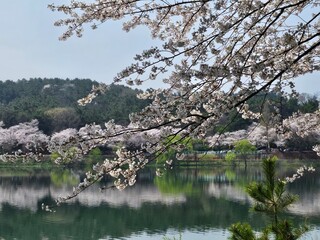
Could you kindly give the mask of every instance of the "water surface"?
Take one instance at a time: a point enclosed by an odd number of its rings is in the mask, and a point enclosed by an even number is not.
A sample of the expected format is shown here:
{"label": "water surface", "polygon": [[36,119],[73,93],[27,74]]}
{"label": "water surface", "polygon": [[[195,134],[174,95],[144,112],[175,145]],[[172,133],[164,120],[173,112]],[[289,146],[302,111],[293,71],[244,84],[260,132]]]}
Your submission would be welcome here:
{"label": "water surface", "polygon": [[[181,233],[182,240],[195,239],[227,239],[229,235],[227,229],[233,223],[240,221],[248,222],[258,231],[270,221],[267,216],[250,211],[251,201],[244,191],[244,187],[251,181],[259,181],[262,177],[260,168],[256,166],[245,169],[225,167],[213,168],[181,168],[170,171],[160,178],[155,177],[154,169],[148,169],[139,175],[138,182],[134,187],[121,191],[111,189],[101,192],[98,185],[86,190],[76,199],[57,208],[55,213],[49,213],[41,210],[41,203],[51,204],[58,196],[63,196],[71,192],[74,185],[84,177],[81,171],[62,170],[46,171],[12,171],[8,169],[0,169],[0,239],[44,240],[67,239],[87,240],[92,239],[126,239],[130,240],[147,239],[161,239],[165,236],[178,238]],[[320,239],[320,180],[320,176],[317,172],[312,174],[307,174],[301,179],[288,186],[289,191],[300,196],[299,202],[293,206],[287,216],[295,223],[306,221],[314,228],[304,239]],[[289,176],[294,173],[295,167],[279,167],[281,172],[279,177]],[[110,185],[110,179],[104,179],[101,185]]]}

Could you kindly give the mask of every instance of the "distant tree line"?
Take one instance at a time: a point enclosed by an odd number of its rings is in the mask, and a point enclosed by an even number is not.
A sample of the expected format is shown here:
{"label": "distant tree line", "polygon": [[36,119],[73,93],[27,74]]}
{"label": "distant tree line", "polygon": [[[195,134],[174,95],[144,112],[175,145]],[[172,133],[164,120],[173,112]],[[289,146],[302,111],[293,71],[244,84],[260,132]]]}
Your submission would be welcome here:
{"label": "distant tree line", "polygon": [[280,121],[288,118],[294,113],[298,112],[303,113],[312,113],[319,109],[319,99],[317,95],[312,95],[304,93],[298,94],[294,96],[290,96],[284,97],[283,96],[268,92],[262,92],[249,100],[250,110],[261,114],[259,120],[247,119],[243,119],[239,113],[235,110],[231,111],[220,120],[220,124],[216,125],[213,129],[213,133],[219,133],[230,132],[238,130],[246,129],[253,123],[258,121],[259,122],[266,127],[275,125],[274,119],[281,117],[283,119],[277,119]]}
{"label": "distant tree line", "polygon": [[[98,83],[89,79],[65,79],[53,78],[49,79],[45,78],[33,78],[28,80],[24,79],[16,81],[0,81],[0,119],[6,128],[22,123],[37,119],[39,123],[39,129],[48,135],[69,128],[73,128],[78,129],[88,123],[102,124],[114,118],[116,124],[123,125],[129,124],[129,114],[133,112],[138,112],[149,104],[148,100],[137,99],[136,95],[142,91],[121,85],[111,85],[108,91],[95,99],[90,105],[85,107],[77,105],[77,100],[87,95],[90,91],[93,85],[98,85]],[[316,95],[300,94],[296,97],[285,97],[270,93],[262,93],[250,99],[251,111],[261,113],[260,123],[266,127],[272,126],[271,117],[275,112],[277,108],[284,120],[295,112],[310,113],[316,111],[319,107],[319,101]],[[232,111],[222,119],[219,124],[212,127],[212,135],[218,133],[230,132],[243,129],[247,129],[253,122],[253,120],[243,119],[236,111]],[[260,111],[260,105],[264,107]]]}
{"label": "distant tree line", "polygon": [[114,119],[117,124],[125,125],[129,123],[129,114],[140,110],[148,104],[148,101],[139,99],[135,96],[142,91],[119,85],[111,85],[109,91],[94,100],[89,107],[82,107],[77,104],[77,100],[87,95],[90,91],[93,85],[98,85],[98,83],[89,79],[63,79],[55,78],[51,79],[34,78],[28,80],[24,79],[16,81],[0,81],[0,121],[3,121],[5,127],[9,127],[36,119],[39,121],[39,129],[46,134],[50,134],[69,128],[78,128],[88,123],[102,124],[107,121]]}

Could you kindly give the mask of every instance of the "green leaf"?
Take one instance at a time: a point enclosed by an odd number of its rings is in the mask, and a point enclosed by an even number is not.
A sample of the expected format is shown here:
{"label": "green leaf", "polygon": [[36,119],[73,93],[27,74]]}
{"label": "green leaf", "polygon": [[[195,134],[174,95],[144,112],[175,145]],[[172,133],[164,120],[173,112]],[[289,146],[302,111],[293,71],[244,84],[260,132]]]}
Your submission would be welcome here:
{"label": "green leaf", "polygon": [[233,223],[229,229],[232,235],[228,238],[231,240],[256,240],[256,238],[253,231],[251,227],[248,223],[235,223],[234,225]]}

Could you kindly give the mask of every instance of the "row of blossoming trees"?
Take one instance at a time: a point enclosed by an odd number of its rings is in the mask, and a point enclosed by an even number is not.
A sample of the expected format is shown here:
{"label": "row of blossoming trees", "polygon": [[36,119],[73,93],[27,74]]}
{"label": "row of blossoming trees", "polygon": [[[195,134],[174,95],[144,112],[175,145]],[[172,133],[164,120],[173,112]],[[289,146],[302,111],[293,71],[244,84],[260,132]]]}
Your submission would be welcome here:
{"label": "row of blossoming trees", "polygon": [[111,130],[107,124],[103,129],[101,125],[87,125],[79,129],[69,128],[54,133],[50,136],[43,133],[39,128],[39,124],[38,120],[31,120],[33,121],[22,123],[6,128],[2,121],[0,124],[0,146],[1,160],[6,161],[10,160],[14,161],[18,158],[23,158],[26,160],[42,160],[41,157],[50,154],[53,156],[57,163],[65,163],[76,160],[81,160],[83,156],[95,147],[126,148],[137,149],[147,142],[155,142],[159,140],[159,130],[151,130],[146,133],[139,133],[134,136],[136,137],[122,135],[114,137],[108,142],[102,141],[95,135],[100,134],[101,138],[107,131],[120,131],[126,128],[120,125],[112,125],[112,130]]}
{"label": "row of blossoming trees", "polygon": [[319,112],[303,114],[297,112],[291,117],[284,120],[282,125],[282,129],[279,129],[275,126],[267,126],[262,123],[255,122],[246,129],[220,134],[216,134],[213,136],[207,138],[211,146],[224,146],[228,148],[232,148],[236,142],[243,139],[247,139],[258,148],[263,148],[268,150],[272,147],[277,148],[281,150],[285,149],[299,151],[317,149],[315,145],[320,142],[320,124]]}
{"label": "row of blossoming trees", "polygon": [[[47,136],[38,129],[38,120],[32,120],[31,122],[23,123],[7,128],[1,122],[0,129],[0,148],[3,154],[6,153],[22,154],[27,153],[54,154],[56,162],[69,162],[78,159],[95,147],[120,147],[134,149],[139,149],[147,144],[155,144],[160,141],[161,135],[160,131],[156,129],[149,130],[144,132],[138,132],[134,135],[118,134],[128,128],[124,126],[111,124],[104,127],[97,125],[87,125],[79,129],[69,128],[55,133],[51,136]],[[205,140],[210,147],[224,149],[232,149],[236,142],[243,139],[247,139],[258,148],[264,148],[269,151],[271,146],[280,149],[288,148],[291,150],[314,150],[319,152],[320,132],[320,114],[318,110],[317,112],[304,114],[298,113],[284,120],[281,131],[275,127],[266,126],[262,123],[254,122],[249,128],[232,132],[218,133],[212,136],[208,136]],[[102,140],[103,136],[110,131],[114,133],[110,140]],[[36,154],[29,156],[36,157]]]}
{"label": "row of blossoming trees", "polygon": [[[249,100],[266,90],[282,98],[288,88],[294,93],[293,79],[304,74],[320,70],[320,56],[320,0],[275,0],[269,1],[253,0],[249,1],[227,0],[196,0],[192,1],[176,0],[159,1],[121,0],[107,0],[81,1],[73,0],[61,5],[50,4],[49,9],[65,14],[65,18],[56,21],[55,26],[67,27],[60,40],[66,40],[74,35],[81,37],[88,24],[95,29],[105,22],[122,21],[124,31],[130,31],[139,26],[145,26],[150,32],[157,46],[151,47],[136,55],[132,64],[126,67],[113,78],[115,83],[123,81],[130,85],[140,85],[149,80],[162,80],[169,87],[162,89],[152,89],[138,95],[142,99],[148,99],[151,103],[140,112],[130,115],[131,126],[119,130],[111,120],[104,129],[93,125],[86,127],[84,132],[69,140],[64,146],[72,143],[76,147],[71,155],[76,156],[79,148],[84,153],[98,145],[107,145],[120,137],[129,139],[141,133],[147,141],[137,150],[120,149],[113,161],[107,159],[101,164],[95,166],[85,179],[69,196],[59,199],[58,202],[70,199],[108,174],[115,178],[114,184],[119,190],[133,184],[140,169],[147,165],[151,159],[149,154],[157,156],[170,148],[175,148],[178,152],[184,149],[184,140],[190,138],[205,139],[212,126],[217,125],[226,114],[235,111],[244,118],[261,118],[261,111],[253,112],[249,105]],[[309,136],[316,126],[308,117],[298,122],[300,130],[295,133],[299,137]],[[279,117],[281,110],[281,101],[274,106],[276,114],[272,117],[279,131],[285,133],[285,125]],[[100,90],[96,88],[79,103],[86,104],[92,101]],[[154,139],[149,130],[159,129],[158,139]],[[59,144],[51,144],[50,149],[60,148]],[[315,112],[315,122],[319,121],[319,112]],[[320,147],[313,147],[318,151]]]}

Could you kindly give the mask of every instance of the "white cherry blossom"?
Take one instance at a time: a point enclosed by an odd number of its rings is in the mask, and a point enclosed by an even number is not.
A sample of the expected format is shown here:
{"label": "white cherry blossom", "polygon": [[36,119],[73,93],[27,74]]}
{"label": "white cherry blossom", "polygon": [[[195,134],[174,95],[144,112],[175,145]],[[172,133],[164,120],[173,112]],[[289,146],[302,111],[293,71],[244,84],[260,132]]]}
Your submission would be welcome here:
{"label": "white cherry blossom", "polygon": [[[86,126],[84,133],[78,134],[79,138],[76,142],[83,153],[100,144],[107,144],[115,138],[120,136],[126,139],[142,138],[140,134],[158,128],[160,138],[155,141],[146,141],[138,152],[122,149],[118,152],[116,159],[108,161],[94,169],[93,176],[76,189],[75,195],[101,178],[103,174],[110,174],[121,169],[115,183],[119,190],[134,182],[137,171],[147,164],[149,156],[156,156],[169,148],[174,148],[179,152],[182,148],[183,139],[191,138],[204,139],[209,131],[230,111],[235,110],[245,118],[261,118],[260,112],[251,112],[248,100],[263,91],[270,91],[282,96],[286,87],[293,87],[292,79],[303,74],[319,70],[320,40],[320,0],[285,0],[263,1],[258,0],[246,1],[230,0],[226,1],[214,0],[196,0],[192,1],[174,0],[162,1],[101,0],[85,1],[69,0],[67,4],[49,5],[50,10],[64,13],[66,17],[55,22],[55,26],[66,27],[60,40],[66,40],[74,34],[80,38],[84,33],[85,26],[89,24],[94,30],[106,21],[122,21],[124,31],[133,31],[136,26],[146,26],[150,31],[151,36],[157,40],[156,45],[136,55],[132,64],[126,67],[114,77],[114,82],[125,82],[130,85],[139,85],[150,80],[163,81],[169,85],[167,89],[151,89],[139,95],[140,98],[152,100],[151,104],[139,112],[130,115],[132,126],[115,130],[113,122],[108,123],[106,129],[91,125]],[[94,88],[90,94],[79,101],[80,106],[89,104],[100,91]],[[300,135],[309,134],[310,130],[303,128],[300,123],[296,133]],[[181,136],[181,141],[173,141],[173,136]],[[130,173],[124,171],[129,165],[133,167]],[[230,133],[225,135],[226,140],[233,137]],[[310,127],[316,125],[307,123]],[[251,140],[257,142],[257,138]]]}

